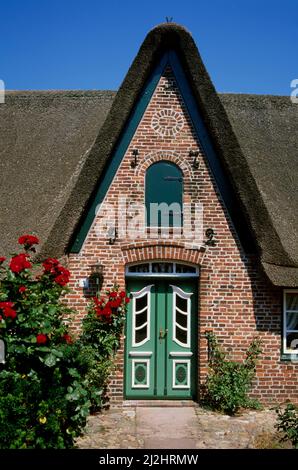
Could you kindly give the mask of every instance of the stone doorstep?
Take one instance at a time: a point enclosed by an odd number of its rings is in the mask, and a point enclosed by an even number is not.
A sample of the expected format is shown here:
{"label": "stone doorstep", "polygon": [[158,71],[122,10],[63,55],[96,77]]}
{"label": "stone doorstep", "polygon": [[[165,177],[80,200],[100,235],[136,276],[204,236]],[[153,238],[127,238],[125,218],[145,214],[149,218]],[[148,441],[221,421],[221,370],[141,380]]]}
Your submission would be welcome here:
{"label": "stone doorstep", "polygon": [[195,402],[191,400],[124,400],[122,406],[123,408],[138,407],[163,407],[165,408],[170,407],[199,407],[198,403]]}

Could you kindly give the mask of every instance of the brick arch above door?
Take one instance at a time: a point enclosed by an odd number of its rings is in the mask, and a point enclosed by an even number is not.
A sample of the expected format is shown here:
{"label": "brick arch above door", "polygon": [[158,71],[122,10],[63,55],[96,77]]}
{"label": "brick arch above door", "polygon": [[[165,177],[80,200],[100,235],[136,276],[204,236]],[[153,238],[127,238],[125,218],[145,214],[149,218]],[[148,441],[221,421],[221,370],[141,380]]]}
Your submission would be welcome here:
{"label": "brick arch above door", "polygon": [[159,260],[167,260],[183,262],[194,264],[201,265],[204,257],[205,249],[203,246],[200,249],[187,247],[182,243],[167,241],[150,241],[146,242],[142,242],[121,246],[124,264],[135,263],[144,261]]}

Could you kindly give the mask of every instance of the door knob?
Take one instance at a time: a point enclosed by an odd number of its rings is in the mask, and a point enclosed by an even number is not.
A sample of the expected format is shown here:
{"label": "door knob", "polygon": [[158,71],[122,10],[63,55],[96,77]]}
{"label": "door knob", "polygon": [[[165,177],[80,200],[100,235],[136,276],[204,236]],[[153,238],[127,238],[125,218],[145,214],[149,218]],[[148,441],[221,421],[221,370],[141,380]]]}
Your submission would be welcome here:
{"label": "door knob", "polygon": [[160,328],[159,333],[159,338],[160,340],[165,339],[166,336],[168,332],[168,329],[162,330],[164,329]]}

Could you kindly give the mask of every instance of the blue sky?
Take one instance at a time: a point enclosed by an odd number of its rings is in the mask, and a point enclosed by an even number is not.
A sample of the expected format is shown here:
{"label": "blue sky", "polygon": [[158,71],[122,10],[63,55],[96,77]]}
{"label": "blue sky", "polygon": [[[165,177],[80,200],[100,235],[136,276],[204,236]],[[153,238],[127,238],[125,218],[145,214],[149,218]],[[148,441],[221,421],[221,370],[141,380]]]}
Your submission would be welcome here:
{"label": "blue sky", "polygon": [[0,79],[4,80],[7,89],[114,89],[118,88],[148,31],[157,24],[165,21],[166,16],[173,17],[174,21],[183,25],[192,33],[210,75],[218,91],[290,95],[290,81],[298,77],[297,45],[298,41],[298,0],[151,0],[145,1],[127,0],[123,1],[113,0],[2,0],[0,8]]}

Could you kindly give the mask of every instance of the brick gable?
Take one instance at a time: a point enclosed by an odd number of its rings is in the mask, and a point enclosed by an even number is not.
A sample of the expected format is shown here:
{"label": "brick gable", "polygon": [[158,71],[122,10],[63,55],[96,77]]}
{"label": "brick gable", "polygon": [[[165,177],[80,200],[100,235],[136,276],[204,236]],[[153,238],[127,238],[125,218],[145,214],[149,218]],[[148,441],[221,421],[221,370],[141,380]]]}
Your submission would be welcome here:
{"label": "brick gable", "polygon": [[[68,295],[69,304],[78,311],[72,327],[78,331],[93,289],[84,293],[79,281],[90,276],[91,266],[99,262],[104,266],[104,289],[116,283],[125,288],[125,267],[127,263],[156,259],[189,262],[200,265],[199,292],[199,328],[198,333],[199,355],[198,381],[203,381],[207,368],[207,345],[204,335],[205,329],[212,329],[233,358],[241,360],[253,336],[260,335],[264,342],[262,360],[258,368],[257,379],[253,393],[265,402],[280,401],[290,397],[298,400],[297,389],[297,365],[282,363],[280,359],[281,294],[281,289],[272,286],[259,269],[256,257],[244,252],[209,167],[172,73],[168,67],[163,74],[131,142],[79,254],[68,254],[68,264],[73,276],[71,286],[73,293]],[[199,202],[203,205],[203,229],[214,228],[218,245],[206,249],[200,243],[175,235],[167,239],[142,237],[132,238],[120,233],[114,244],[110,244],[107,236],[99,226],[103,212],[115,209],[116,219],[121,218],[117,207],[119,196],[137,204],[144,202],[144,185],[146,169],[153,163],[162,160],[168,160],[178,165],[184,174],[184,203]],[[123,396],[123,350],[119,350],[117,361],[117,369],[111,380],[110,389],[112,404],[121,403]],[[199,149],[197,170],[192,167],[193,158],[188,155],[191,149]],[[137,168],[131,167],[133,149],[139,149]]]}

